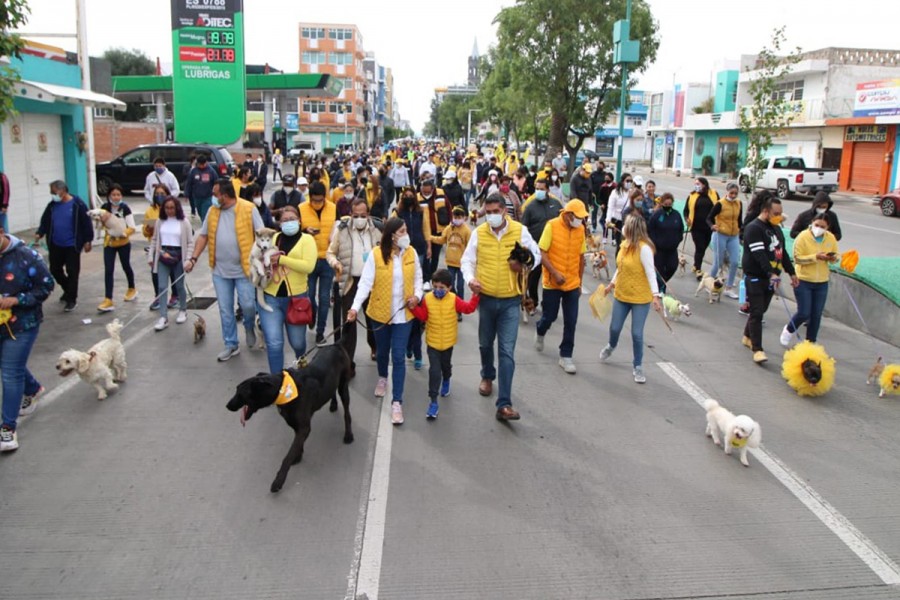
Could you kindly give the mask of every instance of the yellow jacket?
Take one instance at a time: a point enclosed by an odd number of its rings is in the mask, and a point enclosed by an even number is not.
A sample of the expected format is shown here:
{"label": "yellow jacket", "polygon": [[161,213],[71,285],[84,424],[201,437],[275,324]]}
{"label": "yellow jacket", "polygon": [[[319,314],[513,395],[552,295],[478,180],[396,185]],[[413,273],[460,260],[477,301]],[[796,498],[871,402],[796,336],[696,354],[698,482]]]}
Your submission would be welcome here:
{"label": "yellow jacket", "polygon": [[[313,236],[306,234],[300,234],[300,238],[294,246],[287,254],[280,257],[279,262],[279,267],[276,271],[272,281],[264,290],[267,295],[276,296],[282,282],[286,277],[287,281],[288,293],[293,296],[307,292],[308,288],[308,276],[315,268],[317,260],[317,248]],[[277,232],[273,239],[273,244],[277,244],[277,240],[282,234]]]}
{"label": "yellow jacket", "polygon": [[159,216],[159,206],[151,202],[151,205],[145,210],[142,229],[142,233],[148,241],[152,239],[155,226],[158,222]]}
{"label": "yellow jacket", "polygon": [[816,259],[816,253],[838,253],[838,244],[834,235],[830,232],[825,232],[820,241],[816,240],[811,230],[807,229],[800,233],[794,241],[793,252],[793,258],[798,278],[809,283],[820,283],[829,281],[830,271],[828,262]]}
{"label": "yellow jacket", "polygon": [[461,264],[461,258],[466,248],[471,234],[471,229],[464,223],[458,227],[452,224],[445,227],[441,235],[431,236],[431,242],[437,244],[446,244],[445,260],[447,267],[452,267],[459,268]]}
{"label": "yellow jacket", "polygon": [[545,252],[549,261],[565,278],[565,282],[561,285],[556,284],[548,269],[543,269],[543,288],[548,289],[558,289],[564,291],[569,291],[580,288],[583,268],[583,254],[586,250],[586,235],[584,226],[573,228],[568,226],[560,216],[547,222],[539,242],[540,249]]}
{"label": "yellow jacket", "polygon": [[[256,210],[255,204],[242,199],[238,199],[235,208],[235,223],[237,239],[241,257],[241,266],[246,276],[250,277],[249,257],[255,238],[255,233],[253,225],[252,211]],[[208,245],[209,263],[211,268],[215,267],[215,260],[216,234],[220,213],[219,207],[211,206],[207,215]]]}
{"label": "yellow jacket", "polygon": [[302,229],[316,228],[320,231],[314,236],[318,250],[318,258],[325,258],[331,236],[336,220],[336,205],[328,201],[325,202],[321,212],[321,217],[312,206],[311,202],[307,201],[300,204],[300,219]]}

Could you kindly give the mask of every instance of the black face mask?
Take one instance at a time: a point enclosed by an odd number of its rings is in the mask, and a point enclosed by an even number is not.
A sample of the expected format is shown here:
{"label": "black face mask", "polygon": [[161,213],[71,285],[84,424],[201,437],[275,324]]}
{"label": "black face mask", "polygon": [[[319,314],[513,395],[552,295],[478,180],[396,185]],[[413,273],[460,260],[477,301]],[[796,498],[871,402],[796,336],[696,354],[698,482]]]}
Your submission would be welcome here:
{"label": "black face mask", "polygon": [[414,207],[416,202],[415,198],[411,197],[404,197],[403,200],[403,206],[408,209],[410,209]]}
{"label": "black face mask", "polygon": [[365,185],[368,183],[368,179],[366,178],[362,178],[359,180],[361,185]]}

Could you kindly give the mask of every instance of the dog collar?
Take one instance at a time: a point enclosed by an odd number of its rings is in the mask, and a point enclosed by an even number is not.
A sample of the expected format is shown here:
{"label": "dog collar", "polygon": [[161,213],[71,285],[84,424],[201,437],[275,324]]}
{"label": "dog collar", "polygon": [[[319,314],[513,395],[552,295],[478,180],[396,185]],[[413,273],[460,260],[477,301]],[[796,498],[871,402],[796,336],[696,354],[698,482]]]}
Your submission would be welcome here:
{"label": "dog collar", "polygon": [[278,406],[289,403],[298,397],[299,393],[296,385],[293,379],[287,371],[283,371],[283,382],[275,402],[276,406]]}

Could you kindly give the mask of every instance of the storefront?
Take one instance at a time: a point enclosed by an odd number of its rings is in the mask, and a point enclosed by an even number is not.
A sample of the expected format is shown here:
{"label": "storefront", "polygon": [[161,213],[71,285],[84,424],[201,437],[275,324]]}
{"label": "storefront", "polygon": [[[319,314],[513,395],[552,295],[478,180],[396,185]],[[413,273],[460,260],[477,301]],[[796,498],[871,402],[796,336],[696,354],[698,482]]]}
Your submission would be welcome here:
{"label": "storefront", "polygon": [[[843,190],[875,195],[885,193],[889,188],[895,148],[897,143],[897,126],[884,124],[846,124],[844,128],[844,139],[840,172],[839,188]],[[860,121],[865,119],[851,119],[851,121]]]}

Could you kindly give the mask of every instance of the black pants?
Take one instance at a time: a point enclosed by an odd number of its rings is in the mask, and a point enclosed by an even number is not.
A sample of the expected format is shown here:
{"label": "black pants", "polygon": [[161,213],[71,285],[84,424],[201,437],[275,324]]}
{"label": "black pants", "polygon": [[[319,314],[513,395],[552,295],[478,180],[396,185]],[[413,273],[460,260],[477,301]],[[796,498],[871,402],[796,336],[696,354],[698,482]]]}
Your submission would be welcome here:
{"label": "black pants", "polygon": [[774,294],[774,290],[770,286],[768,278],[762,277],[758,278],[746,276],[745,281],[746,294],[749,305],[749,315],[743,334],[751,339],[753,352],[762,351],[762,323],[763,317],[769,306]]}
{"label": "black pants", "polygon": [[127,280],[127,284],[129,289],[135,288],[134,274],[130,264],[131,244],[127,244],[117,248],[106,246],[104,250],[105,284],[105,298],[112,300],[113,295],[115,263],[116,256],[118,256]]}
{"label": "black pants", "polygon": [[678,248],[670,250],[658,250],[654,257],[654,264],[657,271],[658,279],[662,279],[661,294],[666,292],[666,285],[678,268]]}
{"label": "black pants", "polygon": [[423,272],[423,282],[431,282],[431,278],[438,268],[441,252],[443,245],[436,244],[432,243],[431,248],[432,252],[431,259],[427,261],[425,272]]}
{"label": "black pants", "polygon": [[536,306],[543,306],[538,300],[538,295],[539,291],[542,287],[541,283],[542,281],[542,265],[536,264],[532,269],[529,275],[527,284],[528,288],[528,296],[534,301]]}
{"label": "black pants", "polygon": [[80,249],[75,247],[63,247],[48,243],[49,255],[49,267],[52,275],[63,291],[62,297],[65,301],[73,303],[77,302],[78,290],[78,281],[80,273]]}
{"label": "black pants", "polygon": [[702,270],[703,264],[703,259],[711,241],[712,233],[711,229],[705,228],[691,228],[691,234],[692,240],[695,247],[694,260],[694,269],[698,271]]}
{"label": "black pants", "polygon": [[[348,324],[340,329],[340,323],[345,323],[347,314],[352,306],[355,295],[358,287],[360,277],[352,277],[353,282],[349,290],[341,296],[341,303],[340,322],[335,324],[335,328],[338,332],[335,336],[335,343],[340,342],[342,338],[346,338],[345,345],[351,359],[355,367],[355,353],[357,342],[358,326],[354,323]],[[367,342],[371,353],[375,354],[375,336],[372,330],[372,323],[366,316],[367,334]],[[367,299],[363,304],[360,319],[367,309],[369,300]]]}
{"label": "black pants", "polygon": [[428,394],[431,401],[436,401],[442,381],[451,379],[452,373],[452,359],[453,347],[443,350],[436,350],[428,345],[427,352],[429,363],[429,385]]}

